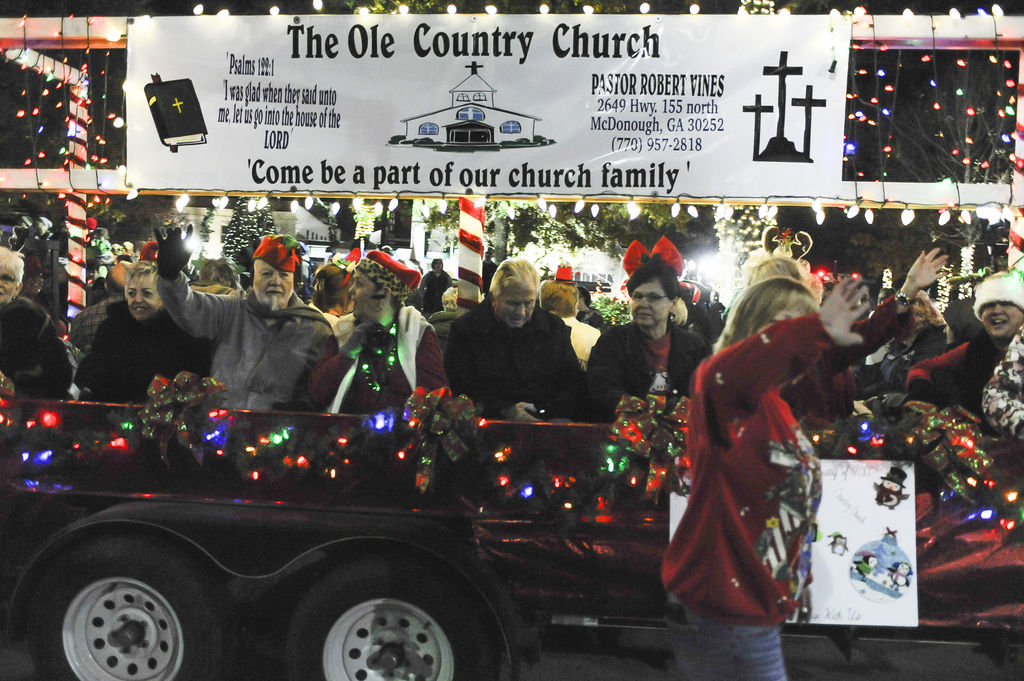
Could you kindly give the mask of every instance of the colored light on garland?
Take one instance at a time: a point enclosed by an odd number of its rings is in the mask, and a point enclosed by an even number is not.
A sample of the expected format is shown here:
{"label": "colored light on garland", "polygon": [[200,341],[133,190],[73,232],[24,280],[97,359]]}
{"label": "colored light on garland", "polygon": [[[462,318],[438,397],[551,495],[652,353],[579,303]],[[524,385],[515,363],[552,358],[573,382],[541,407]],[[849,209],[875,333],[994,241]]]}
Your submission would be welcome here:
{"label": "colored light on garland", "polygon": [[[392,370],[398,359],[398,352],[396,340],[397,336],[396,324],[392,323],[387,332],[390,336],[388,344],[388,352],[385,364],[385,370],[383,376],[386,379]],[[370,362],[365,360],[360,363],[361,375],[369,388],[376,393],[381,391],[383,386]],[[384,354],[384,347],[376,347],[370,351],[375,355],[380,356]]]}

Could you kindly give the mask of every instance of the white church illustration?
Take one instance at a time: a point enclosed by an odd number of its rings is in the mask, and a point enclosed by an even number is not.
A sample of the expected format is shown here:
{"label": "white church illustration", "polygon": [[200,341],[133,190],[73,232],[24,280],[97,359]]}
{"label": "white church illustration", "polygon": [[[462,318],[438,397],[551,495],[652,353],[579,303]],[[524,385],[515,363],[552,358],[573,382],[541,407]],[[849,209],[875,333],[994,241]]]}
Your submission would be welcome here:
{"label": "white church illustration", "polygon": [[406,145],[429,148],[440,151],[498,151],[502,149],[551,145],[555,141],[536,134],[536,125],[542,118],[495,107],[494,102],[495,89],[477,73],[481,66],[475,61],[468,65],[471,74],[451,91],[451,106],[401,120],[405,125],[405,135],[395,135],[388,141],[391,146]]}

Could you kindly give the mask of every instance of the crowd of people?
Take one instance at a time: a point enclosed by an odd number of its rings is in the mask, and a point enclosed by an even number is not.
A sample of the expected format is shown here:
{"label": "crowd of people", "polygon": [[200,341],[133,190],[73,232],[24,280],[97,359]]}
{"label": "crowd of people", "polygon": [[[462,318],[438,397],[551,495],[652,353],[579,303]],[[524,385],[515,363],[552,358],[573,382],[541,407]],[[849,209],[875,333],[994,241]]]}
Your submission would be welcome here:
{"label": "crowd of people", "polygon": [[27,263],[21,254],[0,246],[0,369],[21,397],[142,402],[152,378],[185,370],[214,377],[226,386],[225,407],[371,414],[388,407],[400,410],[416,387],[468,395],[487,417],[523,421],[611,421],[623,396],[662,396],[670,407],[682,397],[690,398],[688,452],[692,468],[690,505],[665,555],[662,574],[666,588],[693,626],[676,629],[682,660],[700,678],[728,678],[756,668],[761,679],[785,679],[778,630],[805,598],[816,511],[821,491],[820,468],[802,428],[851,415],[866,403],[880,410],[898,409],[908,399],[964,408],[980,417],[987,434],[1024,438],[1024,284],[1018,271],[993,274],[976,285],[972,305],[977,328],[956,339],[928,293],[948,260],[938,249],[919,255],[896,289],[871,306],[865,284],[845,278],[828,293],[804,261],[787,255],[761,254],[748,266],[743,290],[722,319],[708,305],[694,305],[700,290],[681,285],[682,258],[666,238],[649,251],[634,243],[624,262],[631,322],[608,326],[587,304],[589,295],[563,267],[546,282],[530,261],[515,257],[488,268],[485,299],[468,309],[459,306],[458,287],[435,260],[426,276],[383,250],[358,251],[315,272],[310,303],[296,294],[295,274],[301,259],[301,245],[288,235],[266,235],[254,251],[250,289],[241,291],[236,270],[228,261],[207,261],[193,282],[187,276],[189,227],[162,230],[140,250],[140,259],[116,262],[107,275],[108,296],[73,318],[66,341],[51,316],[22,292]]}
{"label": "crowd of people", "polygon": [[[382,250],[352,252],[316,270],[308,303],[297,294],[295,271],[301,260],[300,243],[285,235],[265,236],[254,251],[250,289],[241,290],[237,268],[228,260],[209,260],[187,278],[188,253],[181,230],[174,228],[139,248],[139,260],[122,254],[105,275],[105,296],[70,320],[68,331],[36,302],[35,259],[4,248],[0,252],[0,369],[23,396],[142,402],[153,374],[173,375],[182,370],[211,375],[226,384],[228,407],[365,413],[401,406],[414,389],[448,387],[473,399],[488,417],[521,420],[610,421],[622,396],[663,395],[670,403],[690,393],[697,367],[711,354],[725,321],[712,306],[694,304],[701,291],[681,282],[682,258],[665,237],[650,252],[635,242],[624,259],[631,322],[610,325],[588,305],[590,295],[564,266],[544,281],[533,263],[513,258],[489,268],[484,300],[473,308],[460,307],[458,287],[436,259],[425,275]],[[1024,322],[1024,293],[1018,273],[994,274],[978,284],[970,306],[975,325],[947,322],[928,293],[946,259],[935,249],[911,266],[898,291],[882,292],[877,306],[854,324],[861,343],[823,348],[812,364],[789,378],[779,390],[796,418],[816,425],[849,415],[859,408],[896,409],[910,399],[964,408],[982,417],[987,434],[1021,435],[1021,327]],[[798,282],[821,304],[825,289],[804,261],[791,256],[762,253],[746,267],[744,289],[778,277]],[[736,300],[726,318],[735,321]]]}

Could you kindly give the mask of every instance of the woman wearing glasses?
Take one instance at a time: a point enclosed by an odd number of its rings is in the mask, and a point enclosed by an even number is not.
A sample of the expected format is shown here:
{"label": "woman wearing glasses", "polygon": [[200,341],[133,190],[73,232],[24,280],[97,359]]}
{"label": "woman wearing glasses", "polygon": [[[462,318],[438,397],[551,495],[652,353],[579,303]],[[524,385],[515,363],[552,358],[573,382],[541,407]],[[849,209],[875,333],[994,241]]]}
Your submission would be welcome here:
{"label": "woman wearing glasses", "polygon": [[679,295],[678,277],[682,269],[682,259],[675,247],[663,236],[649,256],[640,242],[634,242],[627,251],[624,266],[630,276],[626,284],[633,320],[628,325],[610,328],[604,332],[593,348],[588,365],[588,383],[590,396],[598,419],[609,421],[613,419],[616,406],[624,395],[643,397],[651,394],[666,396],[670,402],[689,395],[690,379],[696,367],[711,352],[707,342],[699,335],[684,331],[673,321],[674,304]]}

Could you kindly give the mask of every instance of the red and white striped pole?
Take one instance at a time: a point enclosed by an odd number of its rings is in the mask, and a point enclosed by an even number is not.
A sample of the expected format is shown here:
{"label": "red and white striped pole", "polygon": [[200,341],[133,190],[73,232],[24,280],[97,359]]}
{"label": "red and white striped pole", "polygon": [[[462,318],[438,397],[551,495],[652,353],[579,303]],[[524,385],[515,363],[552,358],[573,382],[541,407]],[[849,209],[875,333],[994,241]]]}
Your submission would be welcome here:
{"label": "red and white striped pole", "polygon": [[[89,229],[86,219],[87,196],[79,192],[71,192],[66,195],[66,220],[69,232],[68,249],[68,318],[72,318],[86,306],[85,289],[87,278],[86,255],[86,245]],[[88,80],[82,75],[74,82],[69,82],[70,91],[67,122],[68,126],[68,155],[66,165],[70,177],[75,169],[85,169],[87,162],[87,140],[89,119],[88,108]]]}
{"label": "red and white striped pole", "polygon": [[485,198],[459,197],[460,217],[458,239],[459,243],[458,298],[458,306],[464,308],[473,308],[480,303],[482,295],[482,267],[484,251],[483,231],[486,220],[485,215]]}

